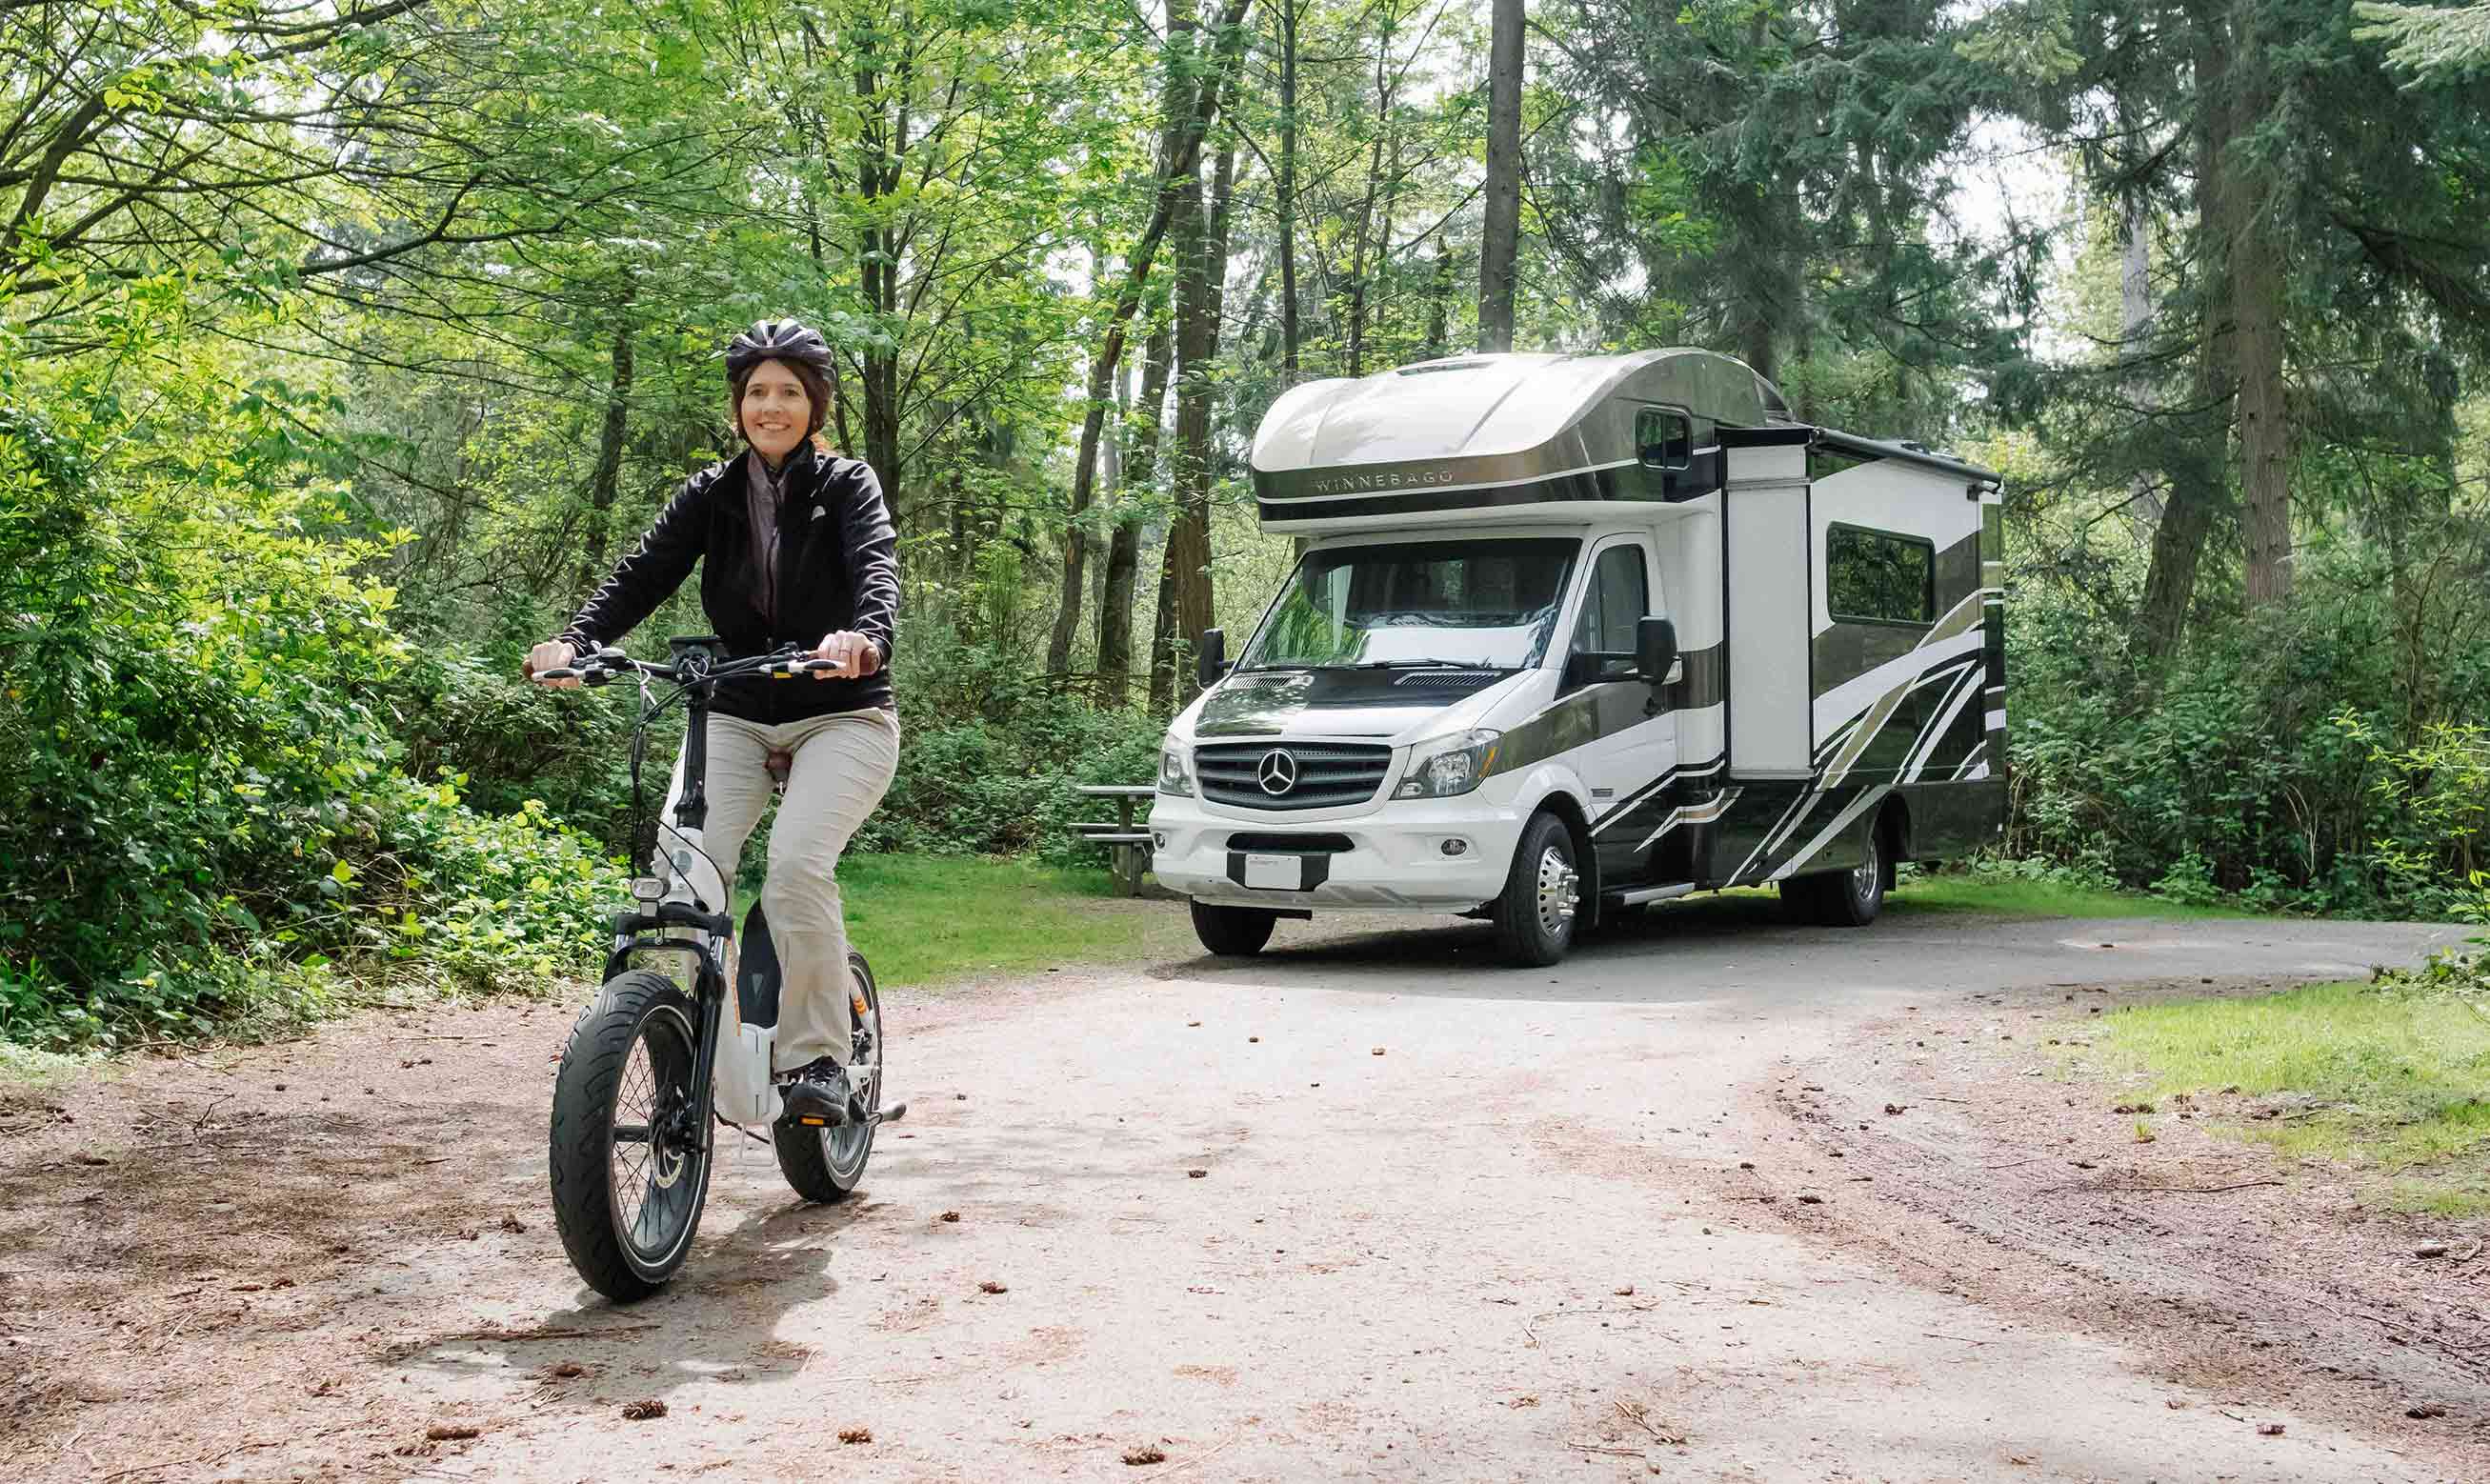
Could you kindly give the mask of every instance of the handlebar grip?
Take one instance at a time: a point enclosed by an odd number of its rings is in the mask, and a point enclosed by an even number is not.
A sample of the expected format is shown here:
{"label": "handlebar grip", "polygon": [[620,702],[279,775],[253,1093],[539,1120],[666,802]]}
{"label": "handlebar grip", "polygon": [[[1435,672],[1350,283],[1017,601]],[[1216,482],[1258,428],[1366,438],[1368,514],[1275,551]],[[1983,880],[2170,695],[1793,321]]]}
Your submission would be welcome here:
{"label": "handlebar grip", "polygon": [[580,679],[584,677],[581,667],[571,666],[569,667],[556,667],[535,672],[531,678],[538,682]]}

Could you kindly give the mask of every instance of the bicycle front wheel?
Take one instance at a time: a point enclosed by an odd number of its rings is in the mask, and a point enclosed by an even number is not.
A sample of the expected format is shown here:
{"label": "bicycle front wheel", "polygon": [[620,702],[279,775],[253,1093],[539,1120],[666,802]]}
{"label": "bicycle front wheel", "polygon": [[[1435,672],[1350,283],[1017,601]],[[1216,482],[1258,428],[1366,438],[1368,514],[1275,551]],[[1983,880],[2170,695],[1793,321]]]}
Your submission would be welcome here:
{"label": "bicycle front wheel", "polygon": [[688,1254],[704,1205],[712,1163],[707,1109],[693,1107],[699,1053],[698,1008],[671,978],[654,971],[635,970],[608,981],[575,1025],[557,1078],[550,1128],[550,1178],[556,1222],[572,1265],[591,1288],[616,1301],[635,1301],[664,1285]]}
{"label": "bicycle front wheel", "polygon": [[831,1203],[845,1199],[857,1187],[870,1154],[883,1093],[883,1039],[877,986],[862,953],[850,949],[849,958],[854,1042],[848,1069],[854,1104],[867,1116],[825,1129],[781,1123],[772,1132],[782,1173],[797,1195],[809,1201]]}

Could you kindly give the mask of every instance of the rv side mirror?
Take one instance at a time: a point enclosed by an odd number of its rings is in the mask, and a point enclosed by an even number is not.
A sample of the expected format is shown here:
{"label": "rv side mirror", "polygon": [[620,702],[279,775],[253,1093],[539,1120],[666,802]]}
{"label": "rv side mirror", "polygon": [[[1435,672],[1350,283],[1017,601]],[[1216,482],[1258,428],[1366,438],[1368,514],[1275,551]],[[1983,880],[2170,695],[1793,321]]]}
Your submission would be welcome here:
{"label": "rv side mirror", "polygon": [[1661,617],[1644,617],[1636,623],[1636,660],[1639,677],[1654,686],[1665,684],[1680,655],[1673,621]]}
{"label": "rv side mirror", "polygon": [[1198,655],[1198,682],[1203,687],[1211,686],[1225,672],[1224,631],[1218,628],[1209,628],[1202,633]]}

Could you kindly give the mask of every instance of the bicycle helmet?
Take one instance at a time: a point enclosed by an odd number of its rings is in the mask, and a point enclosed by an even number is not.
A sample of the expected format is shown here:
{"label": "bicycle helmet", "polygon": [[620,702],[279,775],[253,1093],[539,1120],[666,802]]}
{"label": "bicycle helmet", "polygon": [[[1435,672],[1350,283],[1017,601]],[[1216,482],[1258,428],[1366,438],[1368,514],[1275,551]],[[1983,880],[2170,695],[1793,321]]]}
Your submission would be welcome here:
{"label": "bicycle helmet", "polygon": [[738,335],[726,350],[726,373],[731,380],[743,376],[762,362],[774,359],[820,368],[828,365],[831,352],[823,335],[796,319],[759,321],[750,329]]}

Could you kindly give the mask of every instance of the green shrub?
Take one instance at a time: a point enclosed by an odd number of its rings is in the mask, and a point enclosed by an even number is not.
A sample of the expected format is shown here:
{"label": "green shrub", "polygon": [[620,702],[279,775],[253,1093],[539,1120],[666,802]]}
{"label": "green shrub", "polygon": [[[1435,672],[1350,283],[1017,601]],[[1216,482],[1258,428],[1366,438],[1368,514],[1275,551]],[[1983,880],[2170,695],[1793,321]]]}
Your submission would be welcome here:
{"label": "green shrub", "polygon": [[[2104,871],[2122,885],[2199,906],[2225,899],[2262,910],[2445,917],[2458,911],[2483,855],[2490,806],[2490,747],[2480,727],[2415,721],[2390,633],[2391,584],[2357,562],[2338,569],[2312,562],[2290,609],[2247,619],[2200,616],[2181,655],[2157,677],[2133,674],[2124,658],[2125,633],[2107,615],[2041,583],[2010,603],[2011,803],[2007,854]],[[2438,703],[2462,715],[2490,712],[2490,670],[2458,663],[2437,673]]]}
{"label": "green shrub", "polygon": [[111,364],[50,389],[51,422],[0,363],[0,1039],[59,1047],[187,1033],[316,1012],[349,995],[352,980],[412,974],[477,983],[537,978],[579,963],[596,935],[586,903],[611,876],[595,850],[535,808],[499,820],[470,811],[452,785],[416,786],[399,770],[400,745],[368,698],[390,685],[408,656],[389,622],[392,595],[365,575],[392,538],[367,534],[299,431],[312,400],[272,383],[234,387],[196,367],[177,366],[154,386],[146,416],[124,416]]}
{"label": "green shrub", "polygon": [[857,849],[934,854],[1033,854],[1057,863],[1087,858],[1097,848],[1081,846],[1068,828],[1079,818],[1114,818],[1114,803],[1076,793],[1080,784],[1147,784],[1155,778],[1162,724],[1136,712],[1099,712],[1073,698],[1028,695],[1005,723],[978,719],[912,727],[904,734],[901,761],[891,791],[858,836]]}

